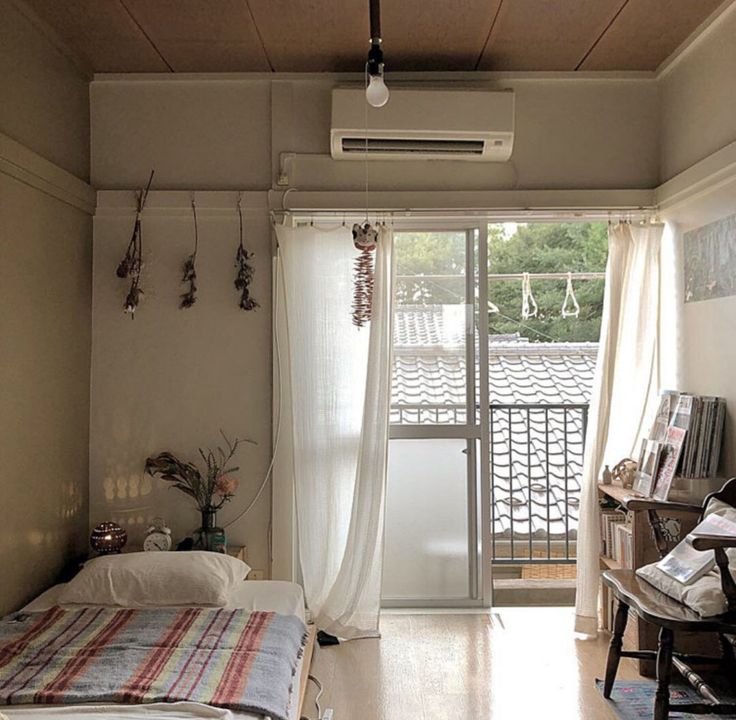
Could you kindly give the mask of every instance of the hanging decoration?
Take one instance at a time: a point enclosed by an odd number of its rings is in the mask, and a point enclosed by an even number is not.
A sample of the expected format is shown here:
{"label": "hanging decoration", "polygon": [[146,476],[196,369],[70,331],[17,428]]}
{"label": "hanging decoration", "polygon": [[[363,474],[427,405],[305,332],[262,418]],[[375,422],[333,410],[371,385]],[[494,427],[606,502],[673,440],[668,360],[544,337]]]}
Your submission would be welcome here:
{"label": "hanging decoration", "polygon": [[353,225],[352,234],[355,247],[360,253],[354,264],[354,292],[352,317],[354,326],[363,327],[370,321],[372,312],[372,300],[374,284],[374,252],[377,248],[378,232],[366,221],[362,226],[357,223]]}
{"label": "hanging decoration", "polygon": [[[566,286],[566,293],[561,310],[561,314],[563,318],[567,318],[571,317],[578,318],[580,313],[580,307],[575,295],[572,283],[572,273],[568,271]],[[567,307],[571,305],[569,309]]]}
{"label": "hanging decoration", "polygon": [[538,316],[538,305],[532,293],[531,286],[530,276],[528,272],[524,272],[522,278],[522,318],[525,320]]}
{"label": "hanging decoration", "polygon": [[236,278],[234,282],[234,286],[242,295],[238,306],[245,311],[251,311],[260,307],[259,303],[251,297],[250,290],[251,283],[254,275],[254,269],[250,262],[255,255],[248,252],[244,245],[244,239],[243,220],[241,202],[239,197],[238,204],[239,226],[239,244],[236,252],[235,261],[235,266],[237,270]]}
{"label": "hanging decoration", "polygon": [[180,309],[186,309],[190,308],[195,304],[197,291],[196,280],[197,276],[196,271],[196,259],[198,248],[198,226],[195,200],[192,198],[191,205],[194,223],[194,248],[192,254],[187,257],[184,263],[183,268],[182,283],[188,283],[188,290],[181,295]]}
{"label": "hanging decoration", "polygon": [[137,193],[137,208],[133,232],[124,256],[117,267],[116,272],[117,277],[121,279],[131,278],[131,284],[123,306],[124,312],[129,314],[134,320],[136,310],[144,293],[140,285],[141,274],[143,267],[143,253],[141,215],[145,205],[147,197],[151,187],[154,174],[152,169],[146,187]]}

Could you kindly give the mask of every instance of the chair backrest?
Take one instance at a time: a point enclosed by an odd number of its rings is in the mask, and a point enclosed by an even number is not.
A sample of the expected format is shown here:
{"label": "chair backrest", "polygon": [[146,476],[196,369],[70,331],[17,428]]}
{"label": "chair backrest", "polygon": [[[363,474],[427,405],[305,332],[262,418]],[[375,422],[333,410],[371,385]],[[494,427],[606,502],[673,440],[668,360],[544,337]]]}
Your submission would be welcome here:
{"label": "chair backrest", "polygon": [[712,499],[716,499],[735,508],[736,506],[736,478],[730,478],[719,491],[711,493],[704,498],[703,505],[703,510],[705,510]]}

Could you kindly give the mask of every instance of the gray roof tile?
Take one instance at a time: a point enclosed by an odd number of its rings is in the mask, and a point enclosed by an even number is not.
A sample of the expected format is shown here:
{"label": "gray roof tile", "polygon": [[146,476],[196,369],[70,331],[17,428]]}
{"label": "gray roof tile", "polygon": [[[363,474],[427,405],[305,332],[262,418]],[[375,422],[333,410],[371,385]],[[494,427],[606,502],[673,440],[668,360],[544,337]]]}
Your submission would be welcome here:
{"label": "gray roof tile", "polygon": [[[597,353],[597,343],[531,343],[517,335],[491,336],[489,344],[489,382],[492,411],[492,470],[494,531],[498,537],[528,538],[530,532],[533,537],[576,537],[583,450],[583,417],[585,410],[581,408],[492,408],[496,405],[586,406],[589,402]],[[392,421],[408,424],[465,424],[465,305],[454,306],[399,306],[395,314],[392,404]]]}

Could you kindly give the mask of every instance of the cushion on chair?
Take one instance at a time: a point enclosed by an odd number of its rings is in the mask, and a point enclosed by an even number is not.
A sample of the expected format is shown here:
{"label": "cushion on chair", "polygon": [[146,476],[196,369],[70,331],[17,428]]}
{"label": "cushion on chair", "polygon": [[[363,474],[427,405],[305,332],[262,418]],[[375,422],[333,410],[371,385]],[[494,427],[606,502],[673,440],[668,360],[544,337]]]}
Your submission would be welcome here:
{"label": "cushion on chair", "polygon": [[[695,582],[689,585],[684,585],[659,569],[655,563],[638,568],[636,573],[659,590],[694,610],[703,617],[710,617],[727,612],[727,602],[722,590],[719,570],[715,568]],[[709,503],[704,513],[705,517],[714,513],[736,523],[736,508],[713,498]],[[733,550],[728,550],[731,570],[736,570],[736,555]]]}

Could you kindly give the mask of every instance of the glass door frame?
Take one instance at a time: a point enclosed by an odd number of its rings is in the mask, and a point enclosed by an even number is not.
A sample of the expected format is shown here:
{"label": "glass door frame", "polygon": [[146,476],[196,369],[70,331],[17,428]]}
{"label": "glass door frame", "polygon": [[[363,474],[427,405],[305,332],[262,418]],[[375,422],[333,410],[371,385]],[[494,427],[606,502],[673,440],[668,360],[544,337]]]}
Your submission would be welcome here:
{"label": "glass door frame", "polygon": [[[438,231],[465,232],[466,382],[466,424],[438,425],[389,425],[389,439],[466,439],[466,455],[468,531],[468,594],[466,598],[452,600],[436,598],[406,599],[382,599],[382,607],[490,607],[492,598],[490,464],[489,408],[488,301],[487,281],[483,282],[488,272],[488,221],[443,222],[414,220],[406,223],[394,221],[394,233]],[[476,373],[481,381],[476,385]],[[476,330],[478,345],[476,349]]]}

